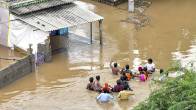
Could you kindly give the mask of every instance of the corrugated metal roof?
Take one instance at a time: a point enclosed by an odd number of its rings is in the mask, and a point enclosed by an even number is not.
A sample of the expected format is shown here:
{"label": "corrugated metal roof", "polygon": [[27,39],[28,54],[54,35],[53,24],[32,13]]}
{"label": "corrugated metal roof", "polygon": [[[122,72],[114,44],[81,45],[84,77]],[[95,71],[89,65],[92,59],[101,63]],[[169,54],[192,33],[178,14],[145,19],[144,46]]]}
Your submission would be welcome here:
{"label": "corrugated metal roof", "polygon": [[0,8],[9,8],[9,4],[8,3],[4,1],[0,1]]}
{"label": "corrugated metal roof", "polygon": [[1,0],[9,3],[14,3],[23,1],[27,1],[25,0]]}
{"label": "corrugated metal roof", "polygon": [[32,13],[24,15],[16,15],[19,19],[41,30],[46,31],[51,31],[56,30],[62,28],[74,26],[78,25],[92,22],[96,21],[101,20],[104,18],[88,10],[82,9],[80,7],[73,3],[70,4],[48,9],[37,12]]}
{"label": "corrugated metal roof", "polygon": [[10,10],[13,14],[14,13],[18,15],[25,14],[41,10],[49,8],[58,6],[70,3],[74,1],[77,1],[75,0],[24,0],[26,1],[15,2],[17,3],[12,3],[11,8],[10,6]]}

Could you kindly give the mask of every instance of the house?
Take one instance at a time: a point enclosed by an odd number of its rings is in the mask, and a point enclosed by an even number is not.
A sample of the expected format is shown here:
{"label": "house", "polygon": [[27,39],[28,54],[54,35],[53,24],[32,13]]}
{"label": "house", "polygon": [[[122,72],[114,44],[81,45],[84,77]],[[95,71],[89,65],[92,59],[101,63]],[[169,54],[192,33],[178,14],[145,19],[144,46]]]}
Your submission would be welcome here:
{"label": "house", "polygon": [[[44,57],[50,56],[52,49],[50,49],[51,45],[50,36],[54,36],[56,35],[60,36],[68,33],[68,28],[71,27],[83,24],[90,24],[90,41],[92,44],[92,22],[97,22],[98,20],[99,24],[100,44],[102,45],[102,25],[103,17],[100,16],[88,10],[83,9],[73,2],[76,0],[4,0],[3,4],[0,9],[0,45],[13,48],[15,46],[20,47],[26,51],[31,43],[33,49],[33,53],[36,54],[40,52],[43,52]],[[56,44],[60,44],[61,40],[55,42]],[[39,45],[42,46],[39,50]],[[50,39],[47,41],[45,40]],[[43,58],[46,59],[48,58]]]}

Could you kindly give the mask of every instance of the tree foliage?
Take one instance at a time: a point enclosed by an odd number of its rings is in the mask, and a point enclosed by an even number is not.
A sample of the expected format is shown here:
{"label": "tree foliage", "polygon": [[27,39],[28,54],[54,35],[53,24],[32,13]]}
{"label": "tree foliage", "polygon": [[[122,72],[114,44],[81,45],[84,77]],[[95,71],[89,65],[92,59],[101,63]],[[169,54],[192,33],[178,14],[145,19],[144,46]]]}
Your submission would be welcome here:
{"label": "tree foliage", "polygon": [[[163,83],[160,89],[153,92],[151,94],[147,100],[141,103],[133,109],[136,110],[196,110],[196,72],[185,70],[182,72],[186,73],[182,76],[178,77],[175,79],[169,79]],[[176,68],[174,69],[178,69],[180,68]]]}

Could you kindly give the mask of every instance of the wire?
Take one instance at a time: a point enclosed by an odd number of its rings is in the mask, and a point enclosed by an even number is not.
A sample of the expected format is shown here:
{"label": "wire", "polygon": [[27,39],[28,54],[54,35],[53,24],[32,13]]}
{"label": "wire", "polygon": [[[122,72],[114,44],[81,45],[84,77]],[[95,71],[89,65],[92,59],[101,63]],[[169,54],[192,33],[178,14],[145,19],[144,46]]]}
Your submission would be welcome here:
{"label": "wire", "polygon": [[4,58],[0,57],[0,60],[11,60],[15,61],[19,59],[11,58]]}

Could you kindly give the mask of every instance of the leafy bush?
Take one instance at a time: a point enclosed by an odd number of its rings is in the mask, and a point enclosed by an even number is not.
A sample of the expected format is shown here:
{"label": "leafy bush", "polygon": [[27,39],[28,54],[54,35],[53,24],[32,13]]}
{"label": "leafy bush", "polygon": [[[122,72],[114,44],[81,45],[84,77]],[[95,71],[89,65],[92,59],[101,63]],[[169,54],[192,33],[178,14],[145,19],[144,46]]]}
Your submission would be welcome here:
{"label": "leafy bush", "polygon": [[[196,73],[192,71],[184,70],[185,75],[175,78],[177,79],[169,79],[163,83],[160,89],[153,92],[151,94],[147,100],[141,103],[133,109],[136,110],[196,110]],[[175,68],[175,70],[178,69],[180,68]],[[173,68],[172,70],[174,70]]]}

